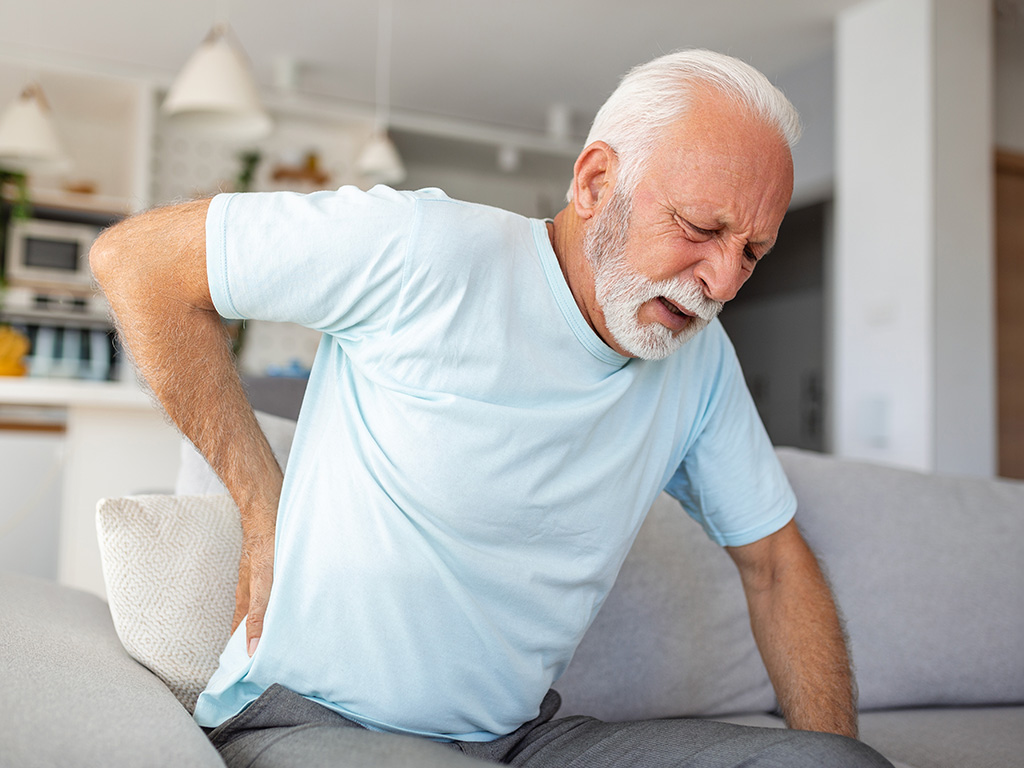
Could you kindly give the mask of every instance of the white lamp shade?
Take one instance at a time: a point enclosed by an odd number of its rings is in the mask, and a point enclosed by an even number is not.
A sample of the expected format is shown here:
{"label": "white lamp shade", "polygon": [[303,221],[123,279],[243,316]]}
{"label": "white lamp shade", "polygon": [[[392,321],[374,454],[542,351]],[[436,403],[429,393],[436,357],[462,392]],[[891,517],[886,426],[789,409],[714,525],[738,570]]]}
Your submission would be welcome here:
{"label": "white lamp shade", "polygon": [[19,97],[11,103],[0,118],[0,166],[16,171],[58,171],[69,165],[56,133],[48,105],[40,87],[33,83],[25,88]]}
{"label": "white lamp shade", "polygon": [[215,27],[184,66],[171,88],[163,104],[164,111],[173,118],[175,124],[187,129],[213,136],[246,140],[261,138],[270,132],[272,123],[261,104],[256,86],[244,55],[232,44],[222,28]]}
{"label": "white lamp shade", "polygon": [[406,177],[406,171],[396,148],[384,132],[376,132],[357,159],[356,166],[357,170],[370,182],[391,185],[400,184]]}

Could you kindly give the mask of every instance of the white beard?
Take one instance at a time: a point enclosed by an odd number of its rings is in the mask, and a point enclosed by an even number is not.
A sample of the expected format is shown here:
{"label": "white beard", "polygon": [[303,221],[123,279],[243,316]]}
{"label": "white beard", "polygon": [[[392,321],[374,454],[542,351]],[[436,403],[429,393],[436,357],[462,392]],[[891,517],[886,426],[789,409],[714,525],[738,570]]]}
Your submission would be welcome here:
{"label": "white beard", "polygon": [[[625,255],[631,204],[626,195],[616,191],[608,206],[592,224],[584,239],[584,252],[594,271],[596,296],[609,331],[619,346],[631,355],[647,360],[664,359],[690,341],[718,315],[723,303],[708,298],[696,280],[672,280],[654,281],[627,268]],[[657,322],[641,324],[638,315],[641,305],[662,296],[694,315],[682,330],[676,333]]]}

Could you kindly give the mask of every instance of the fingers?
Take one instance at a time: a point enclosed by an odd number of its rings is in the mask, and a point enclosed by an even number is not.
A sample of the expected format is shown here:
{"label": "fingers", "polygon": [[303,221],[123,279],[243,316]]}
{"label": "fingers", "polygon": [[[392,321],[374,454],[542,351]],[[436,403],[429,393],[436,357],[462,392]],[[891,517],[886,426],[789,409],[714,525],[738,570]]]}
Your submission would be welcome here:
{"label": "fingers", "polygon": [[264,617],[269,599],[273,580],[273,540],[255,546],[248,552],[247,612],[245,616],[246,626],[246,647],[248,655],[252,656],[256,649],[263,630]]}

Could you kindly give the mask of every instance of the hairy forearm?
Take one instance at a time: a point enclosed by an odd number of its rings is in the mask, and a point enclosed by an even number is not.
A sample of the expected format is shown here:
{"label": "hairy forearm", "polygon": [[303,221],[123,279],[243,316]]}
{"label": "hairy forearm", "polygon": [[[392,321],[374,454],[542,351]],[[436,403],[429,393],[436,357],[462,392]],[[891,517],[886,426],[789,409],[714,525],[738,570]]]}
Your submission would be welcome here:
{"label": "hairy forearm", "polygon": [[785,558],[779,558],[767,569],[753,570],[744,577],[753,632],[787,724],[791,728],[830,732],[853,737],[857,736],[857,715],[855,686],[844,631],[829,587],[812,552],[798,536],[798,543],[790,547]]}
{"label": "hairy forearm", "polygon": [[243,525],[260,537],[273,532],[272,522],[280,492],[281,473],[247,399],[235,367],[224,327],[213,307],[205,277],[205,201],[174,208],[154,210],[119,224],[101,236],[90,255],[94,270],[109,302],[123,342],[129,351],[138,372],[168,416],[205,457],[224,482],[243,515]]}
{"label": "hairy forearm", "polygon": [[226,333],[212,302],[206,274],[205,222],[209,201],[198,202],[151,211],[121,223],[101,235],[89,255],[93,270],[108,299],[124,345],[128,349],[139,374],[172,421],[209,462],[235,500],[241,516],[243,542],[232,630],[246,617],[246,638],[251,653],[259,637],[273,579],[273,547],[278,504],[283,476],[251,408],[234,365]]}
{"label": "hairy forearm", "polygon": [[243,513],[275,505],[280,492],[280,470],[252,411],[232,358],[230,343],[220,318],[213,312],[168,302],[160,309],[162,302],[151,297],[144,309],[122,300],[111,301],[119,333],[132,358],[138,373],[173,423],[192,442],[222,480]]}

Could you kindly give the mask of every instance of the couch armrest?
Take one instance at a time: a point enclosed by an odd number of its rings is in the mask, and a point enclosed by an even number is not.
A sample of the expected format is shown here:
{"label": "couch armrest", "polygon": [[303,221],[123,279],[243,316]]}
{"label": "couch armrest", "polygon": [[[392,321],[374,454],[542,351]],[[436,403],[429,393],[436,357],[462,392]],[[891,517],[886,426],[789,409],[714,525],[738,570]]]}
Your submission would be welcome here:
{"label": "couch armrest", "polygon": [[144,766],[207,766],[223,768],[223,763],[202,732],[167,688],[151,673],[128,656],[117,637],[106,604],[97,597],[53,583],[8,573],[0,573],[0,721],[0,752],[4,763],[23,767],[65,765]]}

